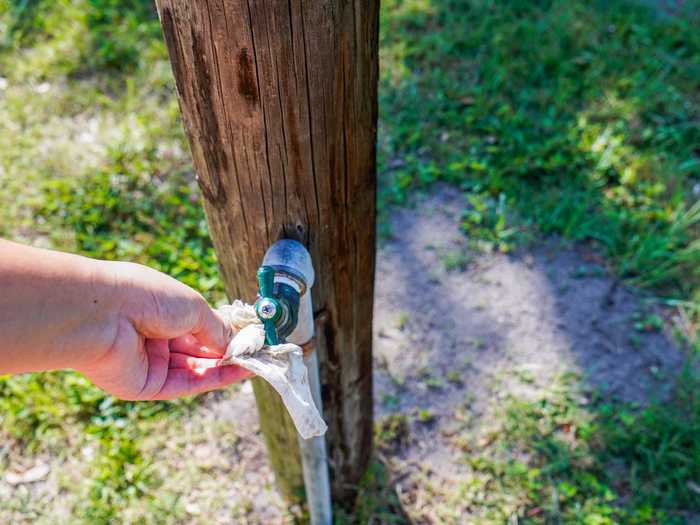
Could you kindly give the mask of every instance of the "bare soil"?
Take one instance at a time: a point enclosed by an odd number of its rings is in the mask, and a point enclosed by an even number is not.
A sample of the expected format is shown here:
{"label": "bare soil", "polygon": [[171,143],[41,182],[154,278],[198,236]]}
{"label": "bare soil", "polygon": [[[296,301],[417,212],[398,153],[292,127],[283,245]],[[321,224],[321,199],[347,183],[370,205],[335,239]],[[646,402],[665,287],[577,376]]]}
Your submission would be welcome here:
{"label": "bare soil", "polygon": [[[668,376],[677,373],[684,363],[684,354],[662,330],[635,330],[634,323],[652,314],[663,315],[640,291],[628,287],[607,273],[604,259],[585,246],[573,246],[557,239],[543,240],[514,254],[475,254],[467,248],[468,239],[459,231],[460,215],[465,206],[460,192],[445,186],[420,201],[415,209],[398,210],[393,217],[394,238],[379,250],[375,302],[375,407],[380,415],[388,412],[382,403],[382,394],[398,394],[400,410],[429,403],[441,414],[450,416],[452,398],[462,400],[469,391],[477,407],[497,394],[490,386],[497,378],[502,388],[508,388],[508,370],[530,370],[534,386],[548,384],[557,373],[573,372],[605,395],[627,401],[642,402],[652,396],[665,396]],[[455,254],[463,254],[464,270],[447,269],[445,261],[459,259]],[[436,386],[443,379],[443,388],[429,388],[431,383]],[[426,376],[436,379],[425,386]]]}
{"label": "bare soil", "polygon": [[[665,328],[648,331],[634,325],[654,314],[662,319],[668,314],[650,301],[650,297],[612,277],[603,258],[590,248],[556,239],[542,239],[511,254],[474,253],[459,226],[465,204],[461,192],[444,185],[418,201],[414,209],[397,210],[392,217],[393,238],[379,250],[376,283],[374,341],[375,368],[374,373],[376,418],[380,420],[396,413],[408,414],[410,439],[385,455],[393,480],[406,480],[396,486],[407,514],[429,517],[431,502],[421,495],[423,485],[432,485],[428,494],[443,494],[470,473],[455,438],[468,422],[470,436],[488,435],[494,406],[507,397],[535,397],[565,373],[580,378],[582,389],[606,398],[642,404],[668,395],[672,377],[680,372],[685,362],[684,352],[674,343]],[[457,512],[454,524],[469,518]]]}

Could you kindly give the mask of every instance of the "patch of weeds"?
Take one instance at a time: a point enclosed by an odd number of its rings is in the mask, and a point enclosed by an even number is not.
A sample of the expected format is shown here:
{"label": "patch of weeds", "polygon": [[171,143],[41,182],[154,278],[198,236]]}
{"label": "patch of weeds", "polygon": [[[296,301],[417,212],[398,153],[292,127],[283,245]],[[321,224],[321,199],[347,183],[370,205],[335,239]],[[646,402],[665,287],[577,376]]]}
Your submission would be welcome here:
{"label": "patch of weeds", "polygon": [[411,521],[404,513],[388,468],[381,460],[374,458],[370,461],[368,469],[359,486],[357,500],[351,514],[340,508],[334,510],[334,522],[338,525],[348,525],[358,523],[379,523],[389,525],[411,525]]}
{"label": "patch of weeds", "polygon": [[442,379],[441,379],[434,374],[431,368],[427,366],[423,366],[416,371],[418,378],[424,385],[433,390],[442,390],[445,386],[445,384]]}
{"label": "patch of weeds", "polygon": [[458,370],[450,370],[446,375],[447,381],[457,386],[463,385],[463,380],[462,373]]}
{"label": "patch of weeds", "polygon": [[398,329],[403,331],[407,326],[409,321],[410,321],[410,317],[408,313],[406,312],[400,312],[396,321],[396,326]]}
{"label": "patch of weeds", "polygon": [[628,494],[632,499],[633,508],[650,508],[659,515],[678,520],[676,512],[682,511],[700,512],[700,499],[692,486],[700,477],[700,445],[696,438],[700,429],[700,379],[694,371],[688,370],[680,379],[675,396],[670,402],[654,403],[642,410],[625,411],[614,405],[603,406],[600,410],[602,435],[607,445],[606,458],[610,460],[622,458],[635,474],[626,479]]}
{"label": "patch of weeds", "polygon": [[103,439],[101,443],[101,451],[90,470],[92,477],[85,496],[74,511],[76,516],[80,516],[85,523],[106,524],[113,523],[135,500],[150,494],[158,488],[160,482],[152,471],[152,463],[141,454],[134,440],[122,438],[120,439]]}
{"label": "patch of weeds", "polygon": [[71,372],[40,373],[0,378],[0,437],[24,458],[38,452],[60,458],[63,454],[80,455],[85,447],[95,450],[94,458],[81,466],[80,476],[83,480],[66,488],[80,497],[68,501],[75,523],[113,523],[128,509],[135,513],[148,513],[148,509],[160,505],[152,496],[161,482],[148,455],[142,453],[141,446],[153,425],[166,417],[171,423],[187,414],[196,401],[192,399],[164,402],[131,402],[117,400],[92,385],[79,374]]}
{"label": "patch of weeds", "polygon": [[[471,345],[476,349],[482,349],[486,347],[486,342],[484,338],[478,337],[476,337],[471,340]],[[466,358],[471,360],[471,358]]]}
{"label": "patch of weeds", "polygon": [[445,253],[440,256],[441,261],[447,271],[464,271],[467,267],[471,259],[469,255],[465,252],[460,250],[453,250]]}
{"label": "patch of weeds", "polygon": [[445,387],[443,380],[435,376],[428,373],[422,376],[423,384],[432,390],[441,390]]}
{"label": "patch of weeds", "polygon": [[432,410],[428,409],[420,409],[417,413],[416,417],[419,422],[425,424],[429,424],[435,421],[436,417]]}
{"label": "patch of weeds", "polygon": [[109,432],[112,428],[117,435],[134,418],[151,418],[165,414],[178,415],[190,404],[190,400],[144,403],[120,401],[94,386],[81,375],[73,372],[54,372],[0,377],[0,420],[4,435],[17,441],[30,451],[43,445],[55,443],[60,446],[64,434],[69,427],[73,426],[90,433]]}
{"label": "patch of weeds", "polygon": [[[4,16],[6,27],[5,38],[2,44],[6,51],[18,52],[30,46],[46,54],[60,52],[65,45],[66,34],[82,39],[76,42],[79,53],[68,60],[64,59],[39,65],[58,67],[64,72],[81,73],[88,69],[92,71],[132,71],[139,66],[143,55],[154,52],[162,58],[164,54],[161,38],[161,30],[154,5],[136,0],[60,0],[56,1],[38,0],[9,0],[6,13],[0,12]],[[37,71],[44,75],[51,71]]]}
{"label": "patch of weeds", "polygon": [[392,414],[379,419],[375,424],[375,429],[374,433],[377,447],[381,449],[391,450],[398,449],[404,446],[408,443],[409,435],[409,426],[407,418],[404,414]]}
{"label": "patch of weeds", "polygon": [[466,233],[473,248],[489,251],[498,251],[504,253],[511,251],[515,245],[515,239],[516,229],[509,227],[506,211],[506,195],[501,193],[496,201],[485,194],[472,193],[467,195],[468,207],[463,214],[462,229]]}
{"label": "patch of weeds", "polygon": [[700,446],[694,437],[700,428],[700,378],[689,373],[681,378],[675,398],[671,402],[651,404],[644,408],[609,402],[584,403],[574,379],[561,378],[534,400],[508,399],[492,433],[493,440],[479,453],[465,457],[478,479],[488,479],[489,486],[500,488],[477,500],[467,500],[464,505],[479,505],[489,512],[489,524],[515,516],[523,523],[592,523],[609,524],[684,523],[684,512],[699,512],[700,502],[688,481],[694,482],[700,475]]}
{"label": "patch of weeds", "polygon": [[636,312],[633,317],[634,323],[634,329],[640,332],[658,332],[662,329],[664,324],[663,319],[659,315],[652,313],[646,315],[639,312]]}
{"label": "patch of weeds", "polygon": [[124,166],[124,172],[115,174],[99,173],[81,178],[49,180],[44,184],[44,199],[34,213],[47,224],[67,227],[72,230],[76,248],[80,253],[102,259],[140,262],[156,268],[199,290],[214,301],[223,297],[223,289],[219,276],[216,258],[196,190],[184,178],[184,174],[171,174],[167,181],[139,173],[135,165],[143,164],[146,160],[129,154],[115,158],[117,164]]}
{"label": "patch of weeds", "polygon": [[393,410],[399,407],[400,401],[400,397],[397,395],[385,393],[382,396],[382,403],[388,410]]}

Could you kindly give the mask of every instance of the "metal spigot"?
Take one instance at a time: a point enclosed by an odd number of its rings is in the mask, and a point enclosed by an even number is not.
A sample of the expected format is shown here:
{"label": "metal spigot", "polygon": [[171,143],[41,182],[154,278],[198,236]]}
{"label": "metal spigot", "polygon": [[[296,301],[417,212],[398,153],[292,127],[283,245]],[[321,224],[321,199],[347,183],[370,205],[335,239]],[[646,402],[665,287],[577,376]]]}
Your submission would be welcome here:
{"label": "metal spigot", "polygon": [[[288,337],[297,330],[295,335],[303,337],[309,329],[306,325],[313,322],[312,318],[306,319],[310,313],[310,295],[307,295],[308,289],[313,283],[314,277],[309,255],[304,246],[293,240],[281,240],[270,247],[257,273],[259,288],[258,298],[254,306],[257,316],[264,325],[267,345],[274,345],[286,342]],[[302,307],[302,323],[303,327],[297,327]],[[297,341],[298,337],[293,337],[291,342],[302,344],[307,341]],[[313,326],[311,328],[307,339],[311,337]]]}

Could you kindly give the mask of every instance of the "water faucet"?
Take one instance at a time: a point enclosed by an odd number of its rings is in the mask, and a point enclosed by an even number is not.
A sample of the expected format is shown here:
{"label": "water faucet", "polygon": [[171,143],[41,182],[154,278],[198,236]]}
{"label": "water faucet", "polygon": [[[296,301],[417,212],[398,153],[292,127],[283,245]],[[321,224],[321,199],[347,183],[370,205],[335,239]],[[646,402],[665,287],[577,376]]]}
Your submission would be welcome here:
{"label": "water faucet", "polygon": [[293,240],[284,239],[275,243],[269,248],[257,273],[259,288],[258,298],[254,306],[255,310],[265,329],[266,344],[273,345],[288,342],[301,345],[309,341],[313,335],[313,316],[310,289],[314,281],[314,272],[309,253],[301,243]]}

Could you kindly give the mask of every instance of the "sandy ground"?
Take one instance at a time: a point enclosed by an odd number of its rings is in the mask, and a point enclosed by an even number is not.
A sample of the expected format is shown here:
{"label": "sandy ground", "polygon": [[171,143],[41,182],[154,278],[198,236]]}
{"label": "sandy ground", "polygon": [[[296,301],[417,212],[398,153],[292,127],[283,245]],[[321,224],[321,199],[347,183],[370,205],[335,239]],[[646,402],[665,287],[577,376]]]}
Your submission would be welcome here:
{"label": "sandy ground", "polygon": [[[398,413],[410,415],[410,440],[396,450],[384,452],[401,498],[406,514],[419,516],[432,502],[422,499],[421,484],[448,484],[466,474],[466,467],[452,437],[458,429],[455,414],[467,406],[471,430],[489,426],[489,407],[507,395],[530,396],[563,372],[576,372],[585,384],[607,396],[642,402],[650,396],[665,395],[664,387],[683,364],[683,354],[663,332],[640,333],[633,328],[635,315],[652,309],[642,294],[610,277],[601,258],[585,247],[573,247],[556,240],[546,240],[512,254],[476,254],[467,248],[468,241],[458,228],[464,203],[461,193],[445,185],[417,201],[415,208],[396,210],[391,221],[395,237],[382,245],[378,251],[374,333],[376,418],[380,419]],[[244,385],[238,390],[211,394],[192,418],[162,431],[171,437],[153,435],[153,461],[164,480],[163,490],[181,494],[187,517],[177,523],[235,523],[289,523],[293,519],[274,489],[274,480],[267,462],[250,385]],[[70,469],[68,464],[52,464],[47,481],[13,487],[0,480],[0,501],[24,501],[32,510],[26,523],[68,523],[71,500],[78,496],[58,490],[60,473]],[[427,426],[415,414],[429,410],[432,422]],[[525,373],[530,379],[525,387],[520,379]]]}
{"label": "sandy ground", "polygon": [[[470,474],[454,437],[469,425],[468,437],[488,432],[493,407],[509,396],[528,398],[539,394],[565,373],[581,378],[583,389],[607,398],[643,403],[650,398],[667,396],[669,379],[683,369],[684,354],[663,331],[643,332],[634,329],[635,319],[654,313],[664,315],[642,293],[609,276],[603,259],[592,250],[550,238],[511,254],[476,254],[468,250],[466,237],[459,231],[460,214],[464,207],[463,195],[451,188],[443,187],[420,200],[415,209],[397,210],[391,221],[395,237],[378,251],[374,338],[375,372],[375,407],[377,419],[399,412],[410,415],[410,440],[397,450],[389,451],[386,458],[394,479],[400,479],[404,508],[410,516],[430,516],[430,507],[440,503],[435,500],[425,501],[421,485],[433,485],[428,494],[439,494]],[[457,506],[454,521],[418,519],[422,523],[470,523],[468,509],[459,509],[459,502],[450,502]],[[462,262],[464,268],[447,270],[445,260]],[[421,422],[420,413],[428,410],[431,424]]]}
{"label": "sandy ground", "polygon": [[[513,255],[470,255],[464,235],[459,230],[459,215],[464,206],[460,193],[445,186],[420,202],[415,210],[400,210],[393,216],[393,231],[400,234],[379,251],[375,311],[375,404],[379,414],[387,413],[380,402],[382,393],[401,393],[400,409],[415,406],[419,399],[431,399],[431,403],[445,408],[439,411],[449,416],[452,397],[463,399],[465,388],[473,395],[475,408],[494,395],[489,385],[509,370],[526,369],[533,373],[535,386],[548,384],[555,375],[568,371],[580,374],[584,380],[607,395],[629,401],[642,401],[651,395],[663,395],[664,378],[680,369],[684,361],[682,352],[661,332],[635,332],[634,317],[655,310],[641,294],[607,275],[602,258],[590,250],[550,239]],[[420,377],[444,378],[457,372],[465,386],[427,389]],[[457,253],[466,254],[464,271],[448,271],[442,260]],[[499,381],[502,388],[508,388],[508,381]]]}

